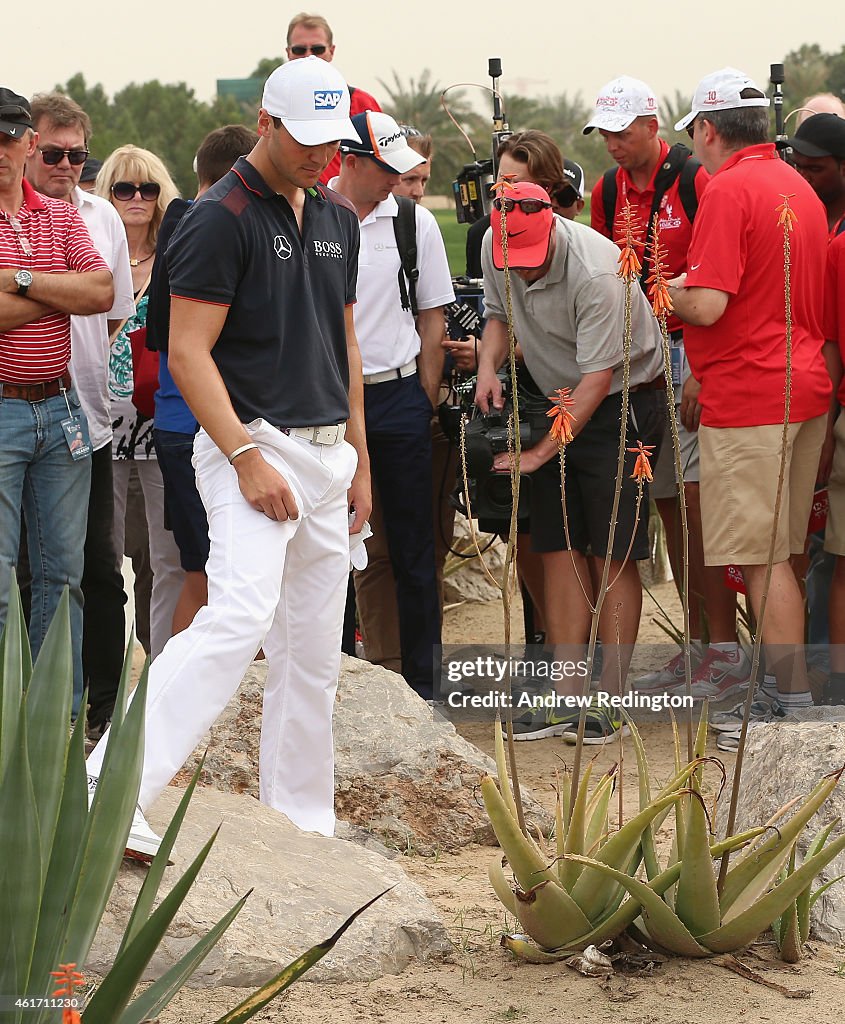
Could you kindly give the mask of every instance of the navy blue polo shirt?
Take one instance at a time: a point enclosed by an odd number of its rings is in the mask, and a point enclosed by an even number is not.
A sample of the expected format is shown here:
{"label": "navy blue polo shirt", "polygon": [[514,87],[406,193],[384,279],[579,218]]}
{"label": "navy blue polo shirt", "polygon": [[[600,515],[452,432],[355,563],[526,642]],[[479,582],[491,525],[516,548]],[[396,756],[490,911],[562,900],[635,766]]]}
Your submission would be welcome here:
{"label": "navy blue polo shirt", "polygon": [[348,201],[320,187],[315,195],[306,192],[301,233],[288,201],[271,190],[256,169],[242,157],[229,173],[208,190],[183,217],[166,252],[171,296],[228,306],[227,317],[212,354],[240,421],[245,422],[260,418],[280,427],[336,424],[349,419],[348,389],[349,375],[344,308],[355,301],[359,244],[358,218]]}

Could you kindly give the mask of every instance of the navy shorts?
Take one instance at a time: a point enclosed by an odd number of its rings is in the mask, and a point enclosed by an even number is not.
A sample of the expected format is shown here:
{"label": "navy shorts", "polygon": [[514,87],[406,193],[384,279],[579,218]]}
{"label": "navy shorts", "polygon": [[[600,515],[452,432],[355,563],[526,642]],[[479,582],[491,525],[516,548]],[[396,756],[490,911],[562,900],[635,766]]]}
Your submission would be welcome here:
{"label": "navy shorts", "polygon": [[[606,556],[617,469],[621,408],[621,394],[607,396],[566,450],[566,484],[567,516],[572,549],[602,557]],[[567,550],[561,499],[560,458],[555,457],[532,474],[530,513],[532,549],[538,553]],[[625,468],[613,548],[613,559],[622,561],[634,535],[631,559],[649,558],[648,522],[649,516],[649,497],[647,484],[636,516],[637,483],[631,477],[636,456],[626,451]],[[666,419],[664,391],[647,389],[631,393],[626,448],[635,447],[638,440],[656,446],[651,462],[657,457]]]}
{"label": "navy shorts", "polygon": [[192,462],[194,435],[157,429],[153,431],[155,449],[164,482],[165,504],[165,526],[172,531],[180,554],[180,562],[183,570],[190,572],[204,571],[209,553],[208,523],[204,506],[196,487],[195,474]]}

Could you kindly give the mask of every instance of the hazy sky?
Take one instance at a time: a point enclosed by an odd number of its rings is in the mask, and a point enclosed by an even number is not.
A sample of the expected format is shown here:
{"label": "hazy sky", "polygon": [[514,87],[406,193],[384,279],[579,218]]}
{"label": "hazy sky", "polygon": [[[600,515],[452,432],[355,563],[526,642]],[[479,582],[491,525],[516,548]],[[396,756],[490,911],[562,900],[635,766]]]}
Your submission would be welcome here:
{"label": "hazy sky", "polygon": [[[580,92],[590,101],[604,82],[624,72],[644,79],[662,96],[678,88],[690,95],[700,76],[728,64],[741,68],[762,84],[767,80],[769,64],[803,43],[819,42],[825,50],[838,50],[845,42],[845,21],[835,0],[815,0],[793,17],[779,2],[749,5],[733,0],[712,0],[706,5],[676,2],[670,11],[664,4],[609,0],[564,5],[550,0],[459,4],[451,0],[373,4],[320,0],[312,6],[331,22],[337,47],[335,63],[349,81],[381,97],[380,77],[391,82],[394,69],[404,81],[429,67],[441,86],[459,82],[487,83],[487,58],[502,57],[504,90],[537,96]],[[110,94],[131,81],[187,82],[202,100],[213,97],[216,78],[245,77],[261,58],[283,53],[287,23],[299,6],[259,0],[241,5],[228,3],[187,4],[182,0],[149,0],[126,7],[95,0],[74,10],[53,0],[45,0],[21,13],[15,44],[5,48],[0,69],[0,83],[26,95],[49,88],[81,70],[89,84],[101,82]],[[479,109],[489,110],[489,102],[479,94]]]}

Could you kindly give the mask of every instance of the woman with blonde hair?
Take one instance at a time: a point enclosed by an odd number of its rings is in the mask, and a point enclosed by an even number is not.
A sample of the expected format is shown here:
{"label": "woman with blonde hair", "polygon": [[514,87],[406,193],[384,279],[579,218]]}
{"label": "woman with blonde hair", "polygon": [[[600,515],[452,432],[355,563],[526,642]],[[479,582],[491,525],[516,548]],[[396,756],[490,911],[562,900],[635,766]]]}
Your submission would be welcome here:
{"label": "woman with blonde hair", "polygon": [[154,260],[158,231],[166,209],[179,192],[163,162],[153,152],[131,145],[125,145],[114,151],[105,161],[97,176],[96,193],[112,203],[120,216],[126,230],[137,312],[122,324],[112,338],[109,366],[109,389],[112,410],[115,505],[115,548],[123,556],[126,537],[127,505],[131,501],[130,472],[135,465],[142,491],[148,529],[149,564],[152,574],[149,616],[149,652],[152,658],[158,655],[171,634],[173,614],[183,581],[178,551],[171,532],[164,527],[164,495],[162,478],[153,447],[153,420],[139,411],[132,402],[134,386],[131,334],[145,328],[147,311],[147,289]]}

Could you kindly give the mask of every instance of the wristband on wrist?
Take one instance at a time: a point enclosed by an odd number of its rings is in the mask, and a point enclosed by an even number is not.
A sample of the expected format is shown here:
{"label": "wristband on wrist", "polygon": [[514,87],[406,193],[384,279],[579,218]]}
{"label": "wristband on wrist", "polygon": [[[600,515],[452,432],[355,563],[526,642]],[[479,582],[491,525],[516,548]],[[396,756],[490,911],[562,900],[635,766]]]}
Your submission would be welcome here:
{"label": "wristband on wrist", "polygon": [[258,449],[258,444],[250,442],[236,449],[227,457],[230,464],[232,464],[237,457],[249,450],[254,449]]}

